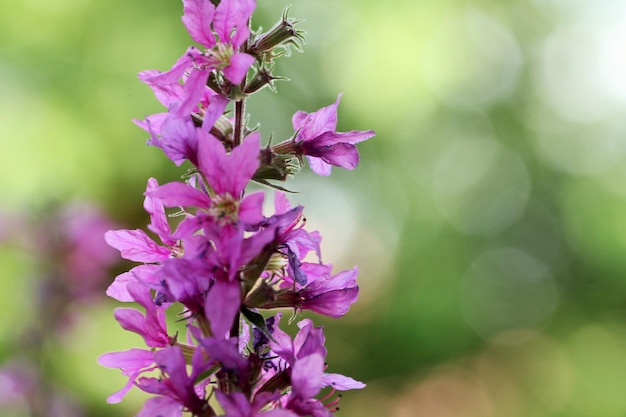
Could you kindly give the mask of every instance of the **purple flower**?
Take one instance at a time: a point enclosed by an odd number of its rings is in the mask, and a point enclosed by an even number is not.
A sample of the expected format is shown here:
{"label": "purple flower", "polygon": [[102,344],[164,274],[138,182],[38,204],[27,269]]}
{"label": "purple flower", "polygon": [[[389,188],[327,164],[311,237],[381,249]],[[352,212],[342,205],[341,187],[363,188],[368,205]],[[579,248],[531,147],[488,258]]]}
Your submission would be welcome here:
{"label": "purple flower", "polygon": [[324,270],[323,265],[315,264],[304,264],[302,267],[310,281],[298,292],[299,300],[298,307],[305,309],[311,310],[317,313],[332,317],[341,317],[347,313],[351,305],[357,300],[359,292],[359,288],[356,282],[358,271],[357,266],[351,270],[342,271],[335,275],[331,275],[325,271],[321,274],[317,274],[312,271],[317,270]]}
{"label": "purple flower", "polygon": [[[273,353],[289,366],[286,371],[290,376],[292,392],[281,401],[285,408],[294,411],[300,416],[311,416],[319,417],[332,415],[329,409],[336,407],[337,401],[326,404],[315,398],[324,387],[331,386],[333,390],[363,389],[366,385],[349,377],[338,374],[325,374],[325,359],[327,351],[324,346],[325,338],[321,327],[314,327],[311,320],[305,319],[298,323],[299,331],[293,340],[284,332],[277,325],[272,335],[274,339],[270,344]],[[279,363],[277,369],[284,369],[286,365]],[[277,323],[280,319],[280,315],[277,315]]]}
{"label": "purple flower", "polygon": [[337,109],[341,96],[339,95],[336,102],[313,113],[308,113],[301,111],[296,112],[292,119],[293,127],[297,132],[294,142],[297,155],[306,155],[311,168],[316,174],[326,176],[330,175],[332,165],[351,170],[358,166],[359,156],[355,144],[370,138],[375,135],[374,131],[362,131],[336,132],[337,120]]}
{"label": "purple flower", "polygon": [[[109,231],[105,233],[105,240],[112,247],[119,250],[124,258],[138,262],[146,262],[155,263],[163,261],[169,258],[171,254],[171,250],[157,244],[141,230],[125,230]],[[157,265],[140,265],[133,268],[128,272],[118,275],[115,280],[107,290],[107,295],[124,302],[133,301],[132,297],[126,288],[129,283],[136,281],[147,283],[154,283],[156,279],[155,273],[158,267]]]}
{"label": "purple flower", "polygon": [[123,258],[137,262],[159,262],[169,258],[171,253],[169,249],[159,245],[152,240],[144,231],[139,229],[133,230],[124,230],[109,231],[105,233],[105,240],[110,246],[120,251]]}
{"label": "purple flower", "polygon": [[[105,233],[105,240],[112,247],[119,250],[123,258],[133,261],[140,262],[156,263],[169,258],[173,254],[170,248],[159,245],[142,230],[138,229],[134,230],[128,230],[124,229],[115,231],[111,230]],[[154,178],[150,178],[147,185],[144,206],[150,215],[152,224],[148,227],[157,234],[164,243],[169,244],[173,243],[162,203],[150,195],[152,191],[158,188],[158,183]]]}
{"label": "purple flower", "polygon": [[[177,165],[181,165],[184,160],[189,160],[192,164],[197,165],[198,144],[206,136],[216,120],[220,117],[229,101],[201,85],[201,90],[209,92],[205,95],[198,108],[197,103],[189,100],[200,100],[201,96],[193,96],[191,99],[187,98],[187,102],[193,103],[193,105],[175,102],[169,106],[170,112],[150,115],[143,121],[133,120],[136,124],[150,134],[148,145],[155,146],[163,150],[167,157]],[[196,128],[189,114],[193,113],[203,120],[202,128]],[[147,80],[153,83],[154,80]]]}
{"label": "purple flower", "polygon": [[243,53],[237,52],[250,35],[248,23],[256,4],[254,0],[222,0],[216,8],[209,0],[183,0],[184,8],[183,22],[193,40],[207,48],[203,54],[203,59],[196,59],[194,64],[201,67],[204,65],[223,70],[225,77],[234,84],[239,84],[244,78],[247,71],[255,60],[253,56]]}
{"label": "purple flower", "polygon": [[[175,245],[176,241],[171,237],[171,229],[168,222],[163,202],[160,200],[147,195],[145,196],[143,207],[150,216],[151,221],[147,228],[157,235],[164,244],[171,247]],[[145,193],[155,190],[160,186],[155,178],[149,178]]]}
{"label": "purple flower", "polygon": [[[324,330],[308,319],[298,322],[299,331],[293,338],[279,328],[280,314],[269,318],[260,309],[291,307],[299,313],[303,308],[336,318],[345,314],[358,297],[357,268],[332,274],[332,265],[322,264],[319,233],[306,231],[302,206],[292,207],[283,193],[276,193],[274,216],[263,215],[264,192],[246,193],[251,180],[271,185],[268,180],[285,180],[306,156],[314,173],[329,176],[332,165],[354,170],[360,160],[356,144],[373,136],[373,131],[337,132],[337,110],[341,94],[336,102],[313,113],[297,112],[293,117],[294,139],[263,149],[257,129],[250,130],[244,104],[247,96],[277,79],[272,73],[279,49],[299,42],[301,35],[287,16],[267,32],[251,34],[250,21],[256,0],[184,0],[182,22],[198,46],[192,46],[165,72],[150,70],[138,74],[141,81],[148,85],[168,112],[153,114],[136,123],[150,134],[148,144],[160,148],[177,166],[188,160],[192,164],[184,182],[172,182],[162,185],[150,177],[145,194],[144,207],[150,218],[149,233],[139,229],[108,231],[104,239],[125,258],[142,264],[117,277],[106,293],[119,300],[137,302],[145,309],[117,308],[114,314],[121,327],[141,336],[150,350],[135,349],[104,354],[98,359],[102,365],[120,369],[128,378],[127,384],[107,401],[118,403],[133,385],[154,396],[146,402],[137,417],[182,417],[184,412],[199,417],[217,416],[213,407],[220,407],[225,417],[331,417],[337,406],[336,390],[360,389],[366,385],[349,377],[326,372],[326,354]],[[172,302],[182,304],[182,319],[188,322],[185,342],[168,334],[165,312]],[[178,208],[176,230],[171,229],[166,208]],[[246,74],[255,64],[256,75],[248,79]],[[320,391],[330,386],[330,394],[321,398]],[[233,120],[226,109],[232,100]]]}
{"label": "purple flower", "polygon": [[241,293],[239,281],[229,281],[217,280],[211,289],[205,300],[204,307],[205,314],[210,323],[212,333],[218,337],[224,337],[230,330],[241,305]]}
{"label": "purple flower", "polygon": [[146,120],[145,125],[150,136],[147,144],[162,149],[166,156],[179,167],[185,160],[189,160],[193,165],[197,164],[197,150],[198,142],[209,133],[195,127],[191,118],[185,118],[172,116],[168,114],[162,119],[158,119],[150,118]]}
{"label": "purple flower", "polygon": [[[321,252],[320,247],[321,237],[318,232],[308,232],[304,229],[305,221],[302,213],[304,209],[300,206],[295,209],[291,209],[288,201],[284,193],[278,192],[275,195],[275,206],[277,223],[281,223],[277,240],[277,245],[284,248],[284,254],[287,258],[288,274],[300,285],[305,285],[308,279],[306,274],[302,269],[302,261],[311,251],[315,251],[317,258],[321,263]],[[296,217],[291,216],[297,213]],[[287,219],[291,219],[290,223]]]}
{"label": "purple flower", "polygon": [[[192,46],[183,54],[169,71],[157,74],[143,81],[154,86],[159,92],[159,98],[166,99],[175,95],[181,91],[171,85],[189,73],[192,78],[195,71],[199,83],[205,85],[210,71],[215,70],[222,70],[225,77],[234,84],[240,84],[256,58],[248,54],[239,52],[240,48],[250,35],[248,21],[256,5],[254,0],[224,0],[216,7],[208,0],[183,0],[184,8],[184,14],[182,20],[193,40],[200,44],[206,49],[202,51]],[[182,95],[192,93],[197,90],[191,88]]]}
{"label": "purple flower", "polygon": [[199,163],[199,167],[201,171],[205,176],[209,184],[217,195],[228,193],[234,197],[239,197],[255,173],[259,166],[258,156],[260,151],[260,135],[256,132],[247,136],[241,145],[234,148],[229,155],[224,148],[223,144],[214,138],[200,143]]}
{"label": "purple flower", "polygon": [[276,323],[274,331],[272,334],[274,340],[269,342],[273,352],[288,363],[293,364],[298,357],[306,356],[314,353],[318,353],[325,357],[327,352],[324,346],[325,338],[321,327],[314,327],[311,319],[305,319],[298,322],[299,331],[294,339],[293,339],[278,326],[282,316],[279,312],[276,317]]}
{"label": "purple flower", "polygon": [[243,383],[249,383],[248,379],[250,372],[250,364],[247,359],[242,355],[237,342],[237,338],[233,338],[225,339],[221,337],[212,337],[208,338],[200,338],[200,343],[205,349],[207,354],[220,364],[223,370],[235,377]]}
{"label": "purple flower", "polygon": [[[259,165],[258,157],[260,146],[260,138],[258,133],[250,134],[242,144],[228,153],[221,142],[208,133],[200,133],[205,137],[199,142],[198,157],[199,169],[206,180],[209,191],[209,195],[188,184],[176,182],[167,184],[145,194],[160,199],[167,207],[200,207],[217,223],[221,225],[236,223],[240,221],[247,225],[259,223],[264,219],[262,208],[264,193],[260,192],[254,193],[242,198],[243,192]],[[185,222],[197,225],[196,231],[203,225],[202,212],[194,217],[188,218]],[[185,229],[187,234],[195,231]]]}
{"label": "purple flower", "polygon": [[[246,302],[249,307],[266,308],[295,308],[296,310],[305,309],[321,314],[336,318],[344,315],[348,312],[350,307],[358,299],[359,289],[356,280],[358,269],[346,270],[331,276],[331,265],[303,262],[299,266],[298,273],[291,276],[287,274],[282,275],[278,290],[267,294],[252,301],[252,297],[247,297]],[[303,286],[301,275],[306,278]]]}
{"label": "purple flower", "polygon": [[[196,386],[196,378],[211,367],[212,362],[204,359],[204,353],[198,348],[194,353],[192,359],[192,371],[190,375],[187,374],[187,366],[184,355],[178,346],[171,346],[154,353],[154,359],[164,376],[158,379],[142,377],[136,385],[145,392],[160,395],[148,400],[142,410],[138,413],[138,417],[152,417],[156,416],[169,417],[181,417],[183,408],[195,415],[210,415],[203,414],[207,405],[203,396],[204,385]],[[197,393],[202,391],[201,398]]]}
{"label": "purple flower", "polygon": [[[291,366],[295,366],[297,361],[310,356],[315,355],[325,358],[327,353],[325,346],[325,338],[322,327],[315,327],[310,319],[305,319],[298,322],[299,331],[293,339],[278,327],[281,316],[280,312],[276,317],[276,325],[272,335],[274,340],[270,341],[272,352]],[[365,387],[365,384],[348,377],[337,374],[325,374],[322,372],[319,389],[329,385],[334,387],[339,390],[359,389]]]}
{"label": "purple flower", "polygon": [[184,258],[166,260],[158,271],[158,275],[160,279],[159,283],[155,287],[164,298],[164,300],[171,302],[176,301],[182,303],[191,316],[204,313],[204,306],[206,294],[214,280],[213,268],[211,264],[207,264],[203,258],[196,258],[192,259]]}

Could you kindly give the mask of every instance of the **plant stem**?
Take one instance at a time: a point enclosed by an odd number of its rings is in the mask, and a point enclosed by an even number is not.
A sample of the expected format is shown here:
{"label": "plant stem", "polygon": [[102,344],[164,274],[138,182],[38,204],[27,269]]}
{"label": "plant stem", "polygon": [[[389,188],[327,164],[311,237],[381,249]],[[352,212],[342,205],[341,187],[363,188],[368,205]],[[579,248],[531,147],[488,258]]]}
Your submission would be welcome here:
{"label": "plant stem", "polygon": [[[239,146],[243,139],[243,134],[245,119],[245,98],[240,99],[242,100],[235,101],[235,120],[233,144],[233,147]],[[241,85],[245,84],[245,79],[244,81]]]}

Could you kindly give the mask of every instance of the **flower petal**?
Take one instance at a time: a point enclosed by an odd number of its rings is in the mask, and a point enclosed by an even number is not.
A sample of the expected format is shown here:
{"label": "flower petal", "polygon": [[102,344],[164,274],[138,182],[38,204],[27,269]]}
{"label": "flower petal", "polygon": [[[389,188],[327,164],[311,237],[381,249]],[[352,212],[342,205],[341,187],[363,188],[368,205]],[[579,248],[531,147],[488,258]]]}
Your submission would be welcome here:
{"label": "flower petal", "polygon": [[144,231],[139,229],[133,230],[124,230],[109,231],[105,233],[105,239],[108,244],[114,248],[119,250],[123,258],[138,262],[158,262],[169,258],[171,252],[167,248],[157,245]]}
{"label": "flower petal", "polygon": [[349,377],[339,374],[327,373],[322,376],[322,386],[332,386],[334,389],[342,391],[354,389],[360,389],[365,388],[366,384]]}
{"label": "flower petal", "polygon": [[324,358],[319,354],[312,354],[296,361],[293,365],[291,375],[291,380],[293,388],[293,393],[299,397],[305,399],[312,398],[318,394],[322,387],[322,379],[324,367]]}
{"label": "flower petal", "polygon": [[236,315],[239,310],[241,303],[241,297],[239,284],[236,280],[227,282],[218,279],[210,290],[205,302],[205,313],[211,324],[211,330],[217,339],[224,337],[231,328]]}
{"label": "flower petal", "polygon": [[246,196],[241,202],[238,215],[239,219],[245,223],[251,225],[257,224],[264,220],[262,210],[265,193],[263,192],[256,192]]}
{"label": "flower petal", "polygon": [[235,53],[230,59],[230,64],[223,71],[225,77],[234,84],[240,84],[243,80],[247,72],[256,59],[252,56],[244,53]]}
{"label": "flower petal", "polygon": [[237,50],[249,36],[250,32],[248,26],[248,21],[256,5],[255,0],[221,0],[216,10],[213,23],[213,28],[218,35],[222,43],[231,42]]}
{"label": "flower petal", "polygon": [[233,149],[229,156],[227,154],[222,143],[211,135],[208,135],[207,139],[200,141],[198,155],[199,165],[200,169],[215,192],[219,194],[230,193],[233,197],[238,198],[256,171],[259,165],[258,155],[260,150],[260,135],[257,133],[252,133],[244,140],[242,144]]}
{"label": "flower petal", "polygon": [[215,7],[209,0],[183,0],[184,7],[183,9],[184,13],[182,20],[190,35],[193,40],[207,48],[212,48],[215,44],[215,39],[211,27],[215,11]]}
{"label": "flower petal", "polygon": [[180,402],[173,398],[165,396],[161,396],[148,399],[144,404],[143,408],[138,412],[137,417],[152,417],[156,416],[163,417],[178,417],[182,416],[183,405]]}
{"label": "flower petal", "polygon": [[121,274],[117,276],[112,284],[106,289],[106,294],[110,297],[122,302],[132,302],[134,300],[128,290],[128,284],[135,282],[142,282],[151,287],[153,286],[149,284],[156,284],[159,278],[155,273],[160,267],[160,265],[139,265],[133,268],[129,271]]}
{"label": "flower petal", "polygon": [[300,130],[296,138],[298,141],[303,140],[310,140],[323,133],[329,131],[335,131],[337,124],[337,108],[340,101],[341,95],[340,93],[336,101],[336,102],[328,106],[324,107],[313,113],[308,114],[301,111],[295,113],[292,119],[293,126],[296,131]]}
{"label": "flower petal", "polygon": [[208,195],[197,189],[187,184],[179,182],[173,182],[162,185],[158,189],[145,193],[149,196],[160,199],[166,207],[208,207],[211,201]]}

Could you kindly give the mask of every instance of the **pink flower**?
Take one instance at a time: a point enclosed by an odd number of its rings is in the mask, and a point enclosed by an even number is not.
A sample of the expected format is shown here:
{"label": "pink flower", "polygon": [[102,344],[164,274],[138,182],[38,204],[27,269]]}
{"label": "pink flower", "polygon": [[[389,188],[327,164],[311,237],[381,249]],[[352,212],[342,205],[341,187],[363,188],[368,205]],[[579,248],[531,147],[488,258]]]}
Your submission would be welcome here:
{"label": "pink flower", "polygon": [[339,95],[336,102],[313,113],[308,113],[301,111],[296,112],[292,119],[293,127],[297,132],[294,142],[296,154],[306,156],[312,170],[319,175],[330,175],[332,165],[351,170],[357,166],[359,161],[358,152],[354,144],[373,137],[376,133],[372,130],[363,131],[337,132],[337,109],[341,96]]}
{"label": "pink flower", "polygon": [[[189,77],[194,77],[193,73],[197,72],[198,82],[206,83],[209,73],[213,70],[221,70],[226,78],[235,85],[241,83],[255,58],[248,54],[239,52],[240,48],[250,35],[248,21],[257,4],[252,0],[224,0],[216,7],[208,0],[183,0],[184,8],[184,14],[182,20],[193,40],[200,44],[206,49],[202,51],[192,46],[183,54],[169,71],[162,73],[158,73],[151,77],[146,77],[143,81],[163,92],[166,97],[179,93],[178,89],[171,86],[186,74],[190,73]],[[184,92],[188,94],[193,93],[194,89]]]}
{"label": "pink flower", "polygon": [[[251,133],[243,143],[227,153],[222,143],[211,135],[198,129],[198,133],[203,136],[199,143],[198,156],[198,163],[200,171],[206,180],[210,195],[188,184],[178,182],[168,183],[146,194],[159,199],[168,207],[197,207],[206,210],[195,217],[186,220],[187,226],[180,225],[184,228],[188,227],[190,222],[200,228],[203,221],[202,217],[207,215],[211,217],[213,221],[221,225],[230,224],[235,224],[241,221],[246,225],[256,224],[263,220],[262,207],[264,196],[263,192],[254,193],[242,198],[245,187],[250,181],[259,166],[260,139],[258,133]],[[193,233],[194,230],[189,230],[185,233]]]}
{"label": "pink flower", "polygon": [[313,311],[317,313],[332,317],[340,317],[344,315],[348,312],[351,305],[357,300],[359,292],[359,288],[356,282],[358,271],[356,267],[351,270],[346,270],[334,275],[329,274],[328,271],[320,274],[316,274],[311,270],[320,270],[320,264],[304,264],[303,269],[307,275],[308,281],[307,285],[298,291],[299,300],[299,307]]}
{"label": "pink flower", "polygon": [[184,8],[183,22],[193,40],[207,48],[204,54],[205,61],[198,60],[195,65],[211,65],[215,68],[223,69],[225,77],[234,84],[239,84],[244,78],[247,71],[255,60],[253,56],[243,53],[237,52],[250,35],[248,22],[256,6],[255,0],[222,0],[216,8],[209,0],[183,0]]}
{"label": "pink flower", "polygon": [[[177,165],[181,165],[184,160],[188,160],[197,166],[198,142],[202,140],[203,134],[207,135],[212,126],[225,110],[228,100],[209,89],[205,85],[208,72],[192,71],[190,77],[184,77],[185,82],[184,86],[179,85],[178,79],[166,73],[151,70],[140,73],[140,78],[153,89],[157,97],[168,109],[169,113],[159,113],[148,116],[143,120],[133,120],[136,124],[150,134],[148,144],[159,148]],[[202,128],[196,128],[189,114],[193,114],[202,119]]]}
{"label": "pink flower", "polygon": [[[315,398],[324,387],[330,386],[335,390],[363,389],[366,385],[361,382],[339,374],[325,374],[325,359],[327,352],[324,345],[325,338],[321,327],[314,327],[311,320],[305,319],[298,323],[299,331],[293,340],[277,326],[281,315],[277,315],[276,326],[272,334],[274,340],[270,341],[271,350],[285,363],[289,365],[287,372],[289,371],[292,390],[288,397],[282,399],[285,408],[295,412],[300,416],[331,416],[329,409],[336,406],[337,402],[326,404]],[[284,369],[285,365],[278,363],[278,369]]]}

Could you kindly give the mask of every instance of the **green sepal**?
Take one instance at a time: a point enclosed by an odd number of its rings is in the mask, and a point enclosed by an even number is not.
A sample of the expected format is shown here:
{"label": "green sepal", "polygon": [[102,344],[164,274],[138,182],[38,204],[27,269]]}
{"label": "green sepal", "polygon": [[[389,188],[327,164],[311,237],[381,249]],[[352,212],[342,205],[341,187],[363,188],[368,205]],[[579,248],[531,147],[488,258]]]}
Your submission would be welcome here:
{"label": "green sepal", "polygon": [[213,375],[221,368],[221,364],[217,364],[212,367],[206,371],[199,374],[196,378],[194,382],[197,384],[209,378]]}
{"label": "green sepal", "polygon": [[261,330],[264,335],[268,337],[271,341],[276,342],[271,333],[267,327],[266,322],[264,316],[247,308],[242,306],[240,310],[242,314],[252,325]]}

